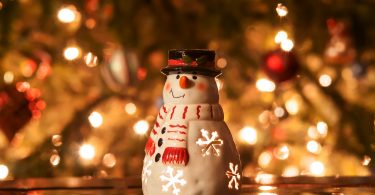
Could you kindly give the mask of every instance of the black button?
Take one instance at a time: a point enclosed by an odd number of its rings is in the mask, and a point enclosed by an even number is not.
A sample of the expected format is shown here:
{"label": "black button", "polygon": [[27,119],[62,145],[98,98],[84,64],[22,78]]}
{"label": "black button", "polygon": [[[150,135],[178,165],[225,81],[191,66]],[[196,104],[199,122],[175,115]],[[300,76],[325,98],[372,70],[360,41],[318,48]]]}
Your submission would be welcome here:
{"label": "black button", "polygon": [[163,127],[161,132],[162,132],[163,135],[166,131],[166,127]]}
{"label": "black button", "polygon": [[158,141],[158,145],[159,147],[162,146],[163,143],[163,139],[161,137]]}
{"label": "black button", "polygon": [[158,162],[159,161],[161,157],[160,153],[157,153],[155,157],[155,162]]}

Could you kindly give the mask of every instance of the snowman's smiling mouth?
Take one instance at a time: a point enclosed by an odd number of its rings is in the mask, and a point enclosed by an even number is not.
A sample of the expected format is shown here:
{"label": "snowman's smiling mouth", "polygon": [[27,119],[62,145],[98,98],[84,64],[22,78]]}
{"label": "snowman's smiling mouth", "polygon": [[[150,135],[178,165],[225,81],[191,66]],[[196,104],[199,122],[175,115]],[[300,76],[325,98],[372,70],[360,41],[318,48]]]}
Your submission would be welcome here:
{"label": "snowman's smiling mouth", "polygon": [[173,98],[184,98],[185,96],[185,94],[179,96],[175,96],[172,89],[171,89],[169,93],[171,94]]}

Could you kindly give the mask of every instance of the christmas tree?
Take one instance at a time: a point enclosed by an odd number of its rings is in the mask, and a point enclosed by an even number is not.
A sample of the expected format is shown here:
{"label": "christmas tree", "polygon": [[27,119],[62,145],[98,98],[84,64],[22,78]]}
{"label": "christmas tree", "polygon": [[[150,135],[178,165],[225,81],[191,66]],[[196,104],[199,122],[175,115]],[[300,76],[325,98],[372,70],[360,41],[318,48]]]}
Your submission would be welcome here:
{"label": "christmas tree", "polygon": [[121,177],[141,174],[145,142],[162,102],[161,93],[165,77],[159,71],[166,65],[168,49],[177,48],[204,48],[216,51],[216,66],[224,72],[217,82],[226,122],[231,130],[240,153],[245,176],[268,174],[287,176],[309,175],[318,176],[345,175],[368,175],[373,172],[375,152],[374,138],[375,89],[375,52],[373,47],[375,43],[374,2],[369,0],[359,2],[326,0],[318,1],[186,1],[181,0],[165,1],[139,1],[91,0],[74,1],[12,0],[0,0],[0,179],[11,178],[77,176],[112,177]]}

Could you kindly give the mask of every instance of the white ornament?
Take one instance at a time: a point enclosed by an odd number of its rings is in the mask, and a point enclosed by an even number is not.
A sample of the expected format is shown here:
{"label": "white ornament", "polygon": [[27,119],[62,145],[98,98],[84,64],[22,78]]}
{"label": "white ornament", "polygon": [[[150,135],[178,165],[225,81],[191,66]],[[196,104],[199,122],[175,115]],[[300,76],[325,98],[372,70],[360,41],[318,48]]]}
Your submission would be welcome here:
{"label": "white ornament", "polygon": [[209,133],[207,130],[203,129],[201,129],[202,136],[206,139],[204,140],[200,138],[196,142],[196,144],[200,146],[204,146],[204,149],[203,147],[202,152],[203,156],[210,155],[210,150],[211,148],[215,156],[220,156],[220,150],[221,149],[217,148],[223,144],[223,140],[217,138],[219,137],[217,132],[215,131],[211,133],[211,137],[209,137]]}
{"label": "white ornament", "polygon": [[180,190],[177,186],[177,184],[183,186],[188,182],[182,178],[183,174],[183,172],[182,170],[178,170],[176,171],[176,175],[173,175],[174,170],[172,167],[168,166],[166,171],[166,175],[161,175],[160,177],[161,181],[166,181],[168,182],[164,185],[162,185],[162,190],[165,192],[167,192],[172,185],[173,193],[173,194],[178,195],[180,191]]}
{"label": "white ornament", "polygon": [[152,164],[152,160],[148,160],[146,165],[146,159],[144,162],[145,165],[142,171],[142,181],[147,184],[148,180],[148,178],[151,174],[152,173],[150,169],[150,167]]}
{"label": "white ornament", "polygon": [[226,174],[229,179],[230,177],[230,180],[228,184],[228,188],[230,189],[233,189],[233,183],[235,188],[237,191],[239,188],[239,182],[241,177],[239,172],[238,171],[238,165],[233,166],[235,165],[233,163],[229,163],[229,169],[231,170],[226,171]]}

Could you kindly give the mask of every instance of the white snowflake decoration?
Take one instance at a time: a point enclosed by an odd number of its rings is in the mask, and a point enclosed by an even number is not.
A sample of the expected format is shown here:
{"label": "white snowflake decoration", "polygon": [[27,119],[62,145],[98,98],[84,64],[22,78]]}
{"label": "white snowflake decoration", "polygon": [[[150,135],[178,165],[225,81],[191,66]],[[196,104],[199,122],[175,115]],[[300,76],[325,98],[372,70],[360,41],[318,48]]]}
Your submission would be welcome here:
{"label": "white snowflake decoration", "polygon": [[221,149],[217,148],[223,144],[223,140],[217,138],[219,137],[217,132],[215,131],[211,133],[211,137],[209,137],[209,133],[207,130],[203,129],[201,129],[202,137],[206,139],[204,140],[200,138],[196,141],[196,144],[200,146],[204,146],[204,149],[203,147],[202,152],[203,156],[210,155],[210,150],[211,148],[215,156],[220,156],[220,150]]}
{"label": "white snowflake decoration", "polygon": [[[152,165],[152,160],[151,160],[147,161],[147,162],[148,163],[144,165],[142,172],[142,181],[144,181],[147,185],[148,179],[148,178],[151,174],[152,173],[150,169],[151,163]],[[146,163],[146,161],[144,162],[145,163]]]}
{"label": "white snowflake decoration", "polygon": [[166,175],[160,175],[161,181],[166,181],[168,182],[164,185],[162,185],[162,190],[166,192],[168,191],[171,186],[173,190],[173,194],[178,195],[180,191],[180,188],[177,187],[178,184],[182,186],[183,186],[188,182],[182,178],[183,174],[183,171],[181,170],[177,170],[175,175],[173,175],[174,170],[172,167],[168,166],[166,171]]}
{"label": "white snowflake decoration", "polygon": [[226,174],[229,179],[230,177],[230,180],[228,184],[228,188],[231,189],[233,188],[233,183],[236,190],[240,189],[239,188],[240,174],[238,172],[238,165],[233,166],[235,165],[234,164],[230,162],[229,165],[229,169],[231,170],[226,171]]}

